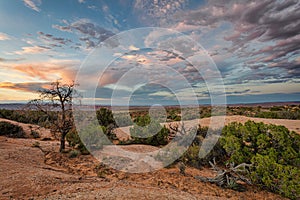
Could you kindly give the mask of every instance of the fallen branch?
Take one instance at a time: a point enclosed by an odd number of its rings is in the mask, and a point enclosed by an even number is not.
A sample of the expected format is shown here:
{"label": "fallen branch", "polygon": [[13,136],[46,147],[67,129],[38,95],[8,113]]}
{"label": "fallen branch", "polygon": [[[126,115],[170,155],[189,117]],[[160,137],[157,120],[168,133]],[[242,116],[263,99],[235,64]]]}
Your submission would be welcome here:
{"label": "fallen branch", "polygon": [[234,163],[230,165],[229,169],[222,169],[216,166],[215,158],[214,160],[213,158],[213,162],[209,162],[212,167],[212,168],[217,174],[215,177],[211,178],[199,176],[195,176],[194,178],[202,182],[209,182],[217,185],[220,187],[233,189],[239,191],[245,191],[245,187],[242,185],[237,182],[241,181],[247,184],[251,184],[251,181],[242,175],[241,173],[246,173],[249,171],[245,168],[252,166],[249,164],[243,163],[234,167]]}

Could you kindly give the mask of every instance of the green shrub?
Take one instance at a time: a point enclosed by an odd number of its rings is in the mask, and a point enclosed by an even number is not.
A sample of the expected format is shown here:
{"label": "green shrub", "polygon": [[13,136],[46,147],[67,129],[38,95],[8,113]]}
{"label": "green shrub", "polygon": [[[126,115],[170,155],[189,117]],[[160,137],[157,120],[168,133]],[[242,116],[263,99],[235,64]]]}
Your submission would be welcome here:
{"label": "green shrub", "polygon": [[296,166],[300,166],[300,135],[290,131],[286,128],[282,126],[270,125],[266,125],[262,123],[256,123],[252,121],[248,121],[243,125],[239,123],[233,123],[223,128],[223,137],[219,140],[230,158],[229,162],[241,163],[243,162],[250,163],[251,158],[257,154],[266,155],[271,155],[272,157],[276,157],[276,162],[283,164],[287,164]]}
{"label": "green shrub", "polygon": [[47,114],[41,111],[35,110],[23,110],[25,111],[19,110],[12,110],[0,109],[0,118],[3,118],[19,122],[24,123],[36,124],[44,127],[49,128],[52,122],[56,119],[57,119],[57,112],[50,112]]}
{"label": "green shrub", "polygon": [[251,159],[251,163],[253,163],[253,167],[251,171],[250,177],[255,183],[272,191],[292,199],[300,199],[300,171],[299,167],[294,167],[290,165],[279,164],[275,159],[270,156],[265,155],[265,156],[258,154]]}
{"label": "green shrub", "polygon": [[98,124],[91,123],[83,128],[79,133],[80,133],[80,137],[83,143],[88,150],[97,150],[103,148],[103,145],[107,145],[112,143],[110,141],[105,134],[106,130],[107,129],[103,126],[99,126]]}
{"label": "green shrub", "polygon": [[17,125],[11,124],[12,123],[2,121],[1,123],[0,121],[0,135],[1,135],[14,138],[25,138],[25,136],[26,136],[24,131],[23,128]]}
{"label": "green shrub", "polygon": [[116,125],[113,115],[112,111],[106,108],[100,108],[100,109],[96,111],[97,118],[99,123],[99,125],[106,127],[110,126],[114,126]]}
{"label": "green shrub", "polygon": [[281,111],[283,108],[279,106],[274,106],[270,108],[270,111]]}
{"label": "green shrub", "polygon": [[295,120],[300,119],[300,111],[298,110],[294,111],[282,111],[278,112],[278,118],[286,119],[290,119]]}
{"label": "green shrub", "polygon": [[266,118],[281,119],[292,119],[297,120],[295,119],[300,119],[300,106],[298,105],[292,105],[288,106],[274,106],[270,108],[263,108],[259,106],[254,108],[252,107],[228,107],[226,112],[230,115],[242,115],[252,117]]}
{"label": "green shrub", "polygon": [[146,116],[139,116],[136,121],[136,123],[134,127],[130,128],[130,133],[132,138],[131,143],[145,144],[150,145],[156,146],[165,145],[168,143],[168,136],[170,132],[169,129],[164,126],[162,127],[159,122],[155,121],[151,122],[150,118],[147,114]]}
{"label": "green shrub", "polygon": [[181,116],[178,114],[180,114],[180,110],[173,109],[169,110],[168,111],[167,119],[169,119],[171,121],[181,121]]}
{"label": "green shrub", "polygon": [[277,113],[278,112],[260,112],[256,114],[255,117],[263,118],[267,118],[278,119],[279,117]]}
{"label": "green shrub", "polygon": [[149,125],[151,122],[151,117],[147,114],[148,115],[143,115],[137,116],[135,120],[133,121],[135,122],[137,126],[139,126],[143,127]]}
{"label": "green shrub", "polygon": [[237,164],[245,162],[246,163],[252,164],[250,178],[257,184],[272,191],[293,199],[300,198],[300,139],[300,135],[290,131],[286,128],[282,126],[268,125],[261,123],[256,123],[252,121],[248,121],[243,125],[239,123],[232,123],[224,127],[222,136],[220,142],[229,157],[228,161]]}
{"label": "green shrub", "polygon": [[[216,159],[217,162],[223,164],[228,158],[225,151],[219,142],[215,144],[211,144],[213,147],[211,151],[203,158],[199,157],[200,148],[208,131],[208,127],[202,127],[200,126],[197,130],[197,135],[193,140],[191,145],[187,146],[188,142],[192,139],[189,137],[194,137],[193,131],[189,131],[190,135],[185,135],[184,138],[174,142],[172,146],[166,149],[161,151],[156,157],[156,159],[161,161],[165,164],[168,164],[175,159],[178,159],[169,166],[175,165],[176,163],[181,162],[188,166],[194,167],[196,168],[200,168],[204,166],[210,166],[209,161]],[[220,130],[211,131],[212,138],[206,138],[206,145],[210,146],[210,142],[215,142],[215,137],[219,137],[218,134]]]}
{"label": "green shrub", "polygon": [[74,128],[70,130],[66,136],[66,139],[70,146],[77,149],[82,153],[80,154],[89,154],[89,151],[87,150],[85,146],[82,142],[76,130],[74,129],[76,128]]}
{"label": "green shrub", "polygon": [[117,113],[113,115],[115,116],[114,117],[117,124],[115,124],[119,127],[122,127],[134,125],[133,124],[131,117],[126,114],[122,113]]}
{"label": "green shrub", "polygon": [[200,161],[199,154],[200,146],[198,145],[192,144],[180,159],[183,163],[187,165],[192,167],[199,168],[202,166],[201,163],[201,159]]}
{"label": "green shrub", "polygon": [[69,153],[69,158],[73,158],[77,157],[80,153],[78,150],[71,150]]}
{"label": "green shrub", "polygon": [[[192,143],[192,144],[180,159],[183,162],[187,165],[197,168],[201,168],[203,166],[210,166],[209,161],[212,161],[214,158],[219,163],[223,164],[227,159],[226,153],[224,149],[218,140],[216,144],[211,144],[213,147],[211,151],[203,158],[199,157],[200,148],[203,143],[204,139],[206,136],[208,131],[209,131],[208,127],[202,127],[200,126],[197,130],[197,134]],[[214,142],[216,138],[206,138],[206,145],[210,145],[211,142]],[[216,136],[212,136],[214,137],[218,137],[218,132],[222,130],[216,130],[212,131],[211,129],[211,134]]]}
{"label": "green shrub", "polygon": [[66,139],[71,147],[78,149],[82,154],[89,154],[88,150],[93,150],[100,149],[106,144],[110,144],[112,141],[117,139],[116,135],[112,132],[113,128],[117,127],[116,126],[111,110],[104,108],[99,109],[101,110],[97,110],[97,117],[98,121],[94,123],[86,125],[79,133],[81,134],[79,135],[76,129],[76,127],[74,127],[70,130],[66,136]]}
{"label": "green shrub", "polygon": [[200,117],[202,118],[211,117],[211,107],[202,107],[200,110]]}

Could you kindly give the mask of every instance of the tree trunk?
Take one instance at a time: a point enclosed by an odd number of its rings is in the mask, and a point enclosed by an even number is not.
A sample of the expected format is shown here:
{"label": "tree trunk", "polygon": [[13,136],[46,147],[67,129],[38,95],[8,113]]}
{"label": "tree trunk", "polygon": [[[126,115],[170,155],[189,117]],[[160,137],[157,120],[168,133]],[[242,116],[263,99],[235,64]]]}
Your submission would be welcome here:
{"label": "tree trunk", "polygon": [[65,130],[66,126],[66,113],[64,103],[62,99],[60,99],[61,103],[62,113],[62,130],[61,137],[60,152],[63,152],[65,149],[65,138],[66,134],[67,134]]}
{"label": "tree trunk", "polygon": [[65,149],[65,138],[66,134],[64,133],[61,134],[60,145],[60,150],[58,151],[63,152]]}

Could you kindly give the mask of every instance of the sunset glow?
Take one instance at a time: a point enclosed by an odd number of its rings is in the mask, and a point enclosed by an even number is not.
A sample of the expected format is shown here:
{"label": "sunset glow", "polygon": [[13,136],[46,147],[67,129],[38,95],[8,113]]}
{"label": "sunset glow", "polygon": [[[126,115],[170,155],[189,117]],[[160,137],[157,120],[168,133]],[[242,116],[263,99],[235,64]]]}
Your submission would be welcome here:
{"label": "sunset glow", "polygon": [[[10,0],[0,2],[0,103],[15,102],[25,102],[36,97],[36,91],[44,87],[52,81],[61,80],[68,82],[74,80],[80,67],[97,46],[108,38],[126,30],[145,27],[160,27],[178,31],[190,37],[202,46],[215,62],[222,76],[225,86],[228,103],[241,103],[281,101],[300,101],[300,71],[299,46],[300,38],[299,21],[299,1],[262,1],[254,0],[246,3],[238,1],[222,1],[172,0],[168,1],[124,0],[110,1],[70,0]],[[99,99],[99,103],[108,103],[115,83],[122,77],[121,72],[126,68],[131,69],[137,66],[164,74],[161,70],[165,66],[175,66],[184,76],[189,78],[199,98],[199,102],[209,102],[209,95],[201,77],[195,77],[195,70],[177,55],[172,55],[163,51],[155,50],[151,51],[139,49],[135,44],[130,44],[126,47],[130,50],[131,54],[122,55],[112,63],[111,70],[106,71],[99,81],[94,76],[81,81],[93,81],[98,83],[99,93],[94,97]],[[136,99],[150,99],[159,102],[163,99],[165,104],[176,104],[174,97],[170,92],[164,88],[151,85],[136,86],[132,84],[132,88],[137,88]],[[154,40],[158,33],[153,32],[144,38],[144,44],[150,44]],[[178,40],[173,42],[177,47],[183,49],[187,47]],[[181,90],[180,92],[188,98],[188,90]],[[174,78],[175,82],[181,82],[174,77],[161,77],[167,79]],[[124,86],[117,86],[121,90],[129,90]]]}

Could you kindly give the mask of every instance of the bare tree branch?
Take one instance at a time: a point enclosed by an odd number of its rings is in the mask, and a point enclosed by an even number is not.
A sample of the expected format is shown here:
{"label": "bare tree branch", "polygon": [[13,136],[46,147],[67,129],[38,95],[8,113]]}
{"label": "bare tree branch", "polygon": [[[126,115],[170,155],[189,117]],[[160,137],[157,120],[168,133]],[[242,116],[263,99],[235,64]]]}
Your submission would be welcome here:
{"label": "bare tree branch", "polygon": [[213,158],[213,162],[209,162],[212,167],[212,168],[217,174],[215,177],[211,178],[196,176],[194,178],[203,182],[210,182],[224,188],[229,188],[241,191],[245,190],[244,189],[241,185],[237,183],[237,181],[241,181],[248,184],[251,184],[251,181],[242,175],[242,173],[246,173],[249,171],[245,168],[252,166],[249,164],[243,163],[238,165],[234,168],[234,164],[231,163],[229,169],[222,169],[216,166],[215,158],[214,160]]}
{"label": "bare tree branch", "polygon": [[50,88],[39,90],[40,99],[33,100],[29,102],[29,106],[30,105],[43,112],[47,114],[47,115],[51,115],[53,112],[57,112],[58,116],[56,120],[52,122],[53,125],[52,130],[60,133],[60,139],[61,143],[60,147],[60,151],[63,151],[65,148],[65,138],[67,134],[73,125],[73,118],[71,110],[72,100],[73,96],[78,94],[73,88],[77,85],[73,82],[69,84],[64,84],[58,80],[50,84]]}

